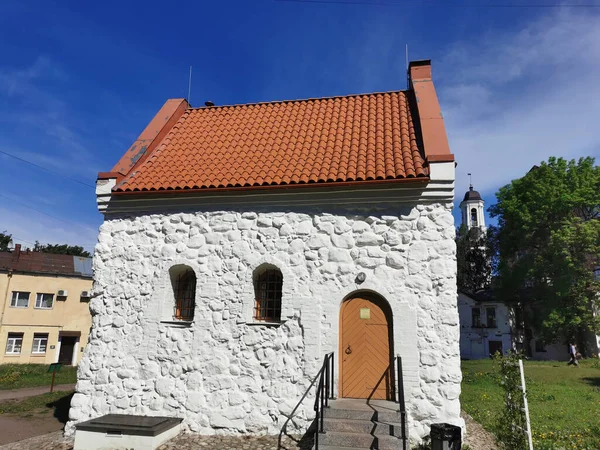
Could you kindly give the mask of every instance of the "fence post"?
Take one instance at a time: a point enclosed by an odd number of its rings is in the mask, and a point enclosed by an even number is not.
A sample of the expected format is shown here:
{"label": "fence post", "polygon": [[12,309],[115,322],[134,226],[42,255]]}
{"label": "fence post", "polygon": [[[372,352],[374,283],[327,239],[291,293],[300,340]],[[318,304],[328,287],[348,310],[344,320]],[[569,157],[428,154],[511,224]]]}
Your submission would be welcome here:
{"label": "fence post", "polygon": [[526,429],[528,441],[529,450],[534,450],[533,448],[531,428],[530,421],[527,396],[526,391],[526,387],[524,374],[523,363],[521,359],[519,359],[519,365],[521,381],[521,385],[522,389],[524,405],[524,410],[526,418]]}

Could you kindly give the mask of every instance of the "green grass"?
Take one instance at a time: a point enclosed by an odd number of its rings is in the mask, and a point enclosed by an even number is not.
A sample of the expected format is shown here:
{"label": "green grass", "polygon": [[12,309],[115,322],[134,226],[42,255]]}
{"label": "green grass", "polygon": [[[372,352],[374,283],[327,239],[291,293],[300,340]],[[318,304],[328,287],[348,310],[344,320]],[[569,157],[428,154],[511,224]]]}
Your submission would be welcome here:
{"label": "green grass", "polygon": [[[2,364],[0,367],[0,390],[7,389],[15,389],[29,387],[50,386],[52,374],[47,372],[49,366],[41,364]],[[56,375],[55,380],[55,384],[66,384],[75,383],[77,378],[77,368],[70,366],[63,366]]]}
{"label": "green grass", "polygon": [[22,399],[13,399],[0,402],[0,414],[7,414],[16,415],[20,417],[34,417],[37,415],[46,415],[50,410],[54,410],[54,415],[61,421],[68,419],[68,411],[73,391],[68,392],[64,391],[56,391],[52,393],[47,393]]}
{"label": "green grass", "polygon": [[[596,360],[580,361],[580,368],[569,367],[563,362],[524,361],[524,366],[535,450],[556,449],[600,449],[600,362]],[[503,391],[500,385],[497,373],[491,360],[462,361],[463,378],[461,400],[462,408],[487,429],[494,434],[503,406]]]}

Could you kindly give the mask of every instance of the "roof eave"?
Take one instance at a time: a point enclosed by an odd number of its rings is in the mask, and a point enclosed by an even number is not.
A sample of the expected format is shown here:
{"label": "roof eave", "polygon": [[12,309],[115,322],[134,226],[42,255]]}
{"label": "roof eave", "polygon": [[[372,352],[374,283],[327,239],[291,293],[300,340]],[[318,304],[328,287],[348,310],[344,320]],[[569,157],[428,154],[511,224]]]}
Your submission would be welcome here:
{"label": "roof eave", "polygon": [[248,186],[205,188],[177,189],[145,190],[116,190],[111,193],[116,196],[130,195],[168,195],[190,193],[210,193],[235,192],[271,190],[308,189],[313,188],[336,187],[364,187],[366,188],[377,185],[389,184],[388,185],[401,183],[405,184],[409,183],[426,185],[431,181],[427,175],[418,177],[391,179],[373,180],[334,182],[307,183]]}

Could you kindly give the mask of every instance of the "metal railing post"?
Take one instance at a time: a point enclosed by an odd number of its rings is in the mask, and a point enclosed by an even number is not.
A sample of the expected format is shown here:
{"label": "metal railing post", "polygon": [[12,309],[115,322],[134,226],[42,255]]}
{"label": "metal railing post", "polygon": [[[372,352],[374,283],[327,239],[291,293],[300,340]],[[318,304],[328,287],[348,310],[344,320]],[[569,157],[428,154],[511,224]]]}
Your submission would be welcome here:
{"label": "metal railing post", "polygon": [[334,353],[331,353],[331,399],[334,399],[334,373],[335,369],[334,358]]}
{"label": "metal railing post", "polygon": [[397,356],[397,366],[398,388],[398,401],[400,410],[401,420],[401,431],[403,443],[403,450],[408,448],[407,444],[408,440],[407,438],[406,421],[405,398],[403,379],[402,360],[401,356]]}
{"label": "metal railing post", "polygon": [[329,364],[328,357],[326,357],[325,364],[326,362],[325,369],[325,400],[324,398],[325,407],[328,407],[329,391],[330,388],[329,383]]}

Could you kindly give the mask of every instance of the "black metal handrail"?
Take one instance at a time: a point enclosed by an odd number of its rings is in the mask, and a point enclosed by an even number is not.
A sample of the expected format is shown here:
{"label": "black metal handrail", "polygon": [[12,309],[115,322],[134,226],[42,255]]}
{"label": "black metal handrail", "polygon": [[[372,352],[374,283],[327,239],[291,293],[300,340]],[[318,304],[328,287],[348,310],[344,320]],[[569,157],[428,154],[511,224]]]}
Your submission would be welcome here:
{"label": "black metal handrail", "polygon": [[395,399],[399,406],[399,410],[401,418],[401,435],[403,442],[403,449],[408,449],[407,421],[405,402],[404,384],[403,380],[402,359],[400,356],[396,356],[396,370],[397,392],[396,390],[397,395]]}
{"label": "black metal handrail", "polygon": [[[334,377],[334,352],[325,355],[323,365],[311,382],[303,396],[289,415],[282,428],[279,435],[278,448],[282,448],[282,436],[287,433],[287,426],[296,412],[315,384],[318,381],[314,406],[316,414],[315,420],[317,425],[314,439],[315,443],[314,449],[318,450],[318,436],[319,432],[323,432],[323,406],[327,408],[329,399],[334,399],[333,389]],[[322,397],[325,392],[325,398]]]}
{"label": "black metal handrail", "polygon": [[319,373],[319,381],[317,387],[314,408],[316,416],[316,429],[314,441],[314,449],[318,450],[319,446],[319,433],[324,433],[324,408],[329,407],[329,399],[333,399],[334,369],[334,352],[325,355],[324,361]]}

